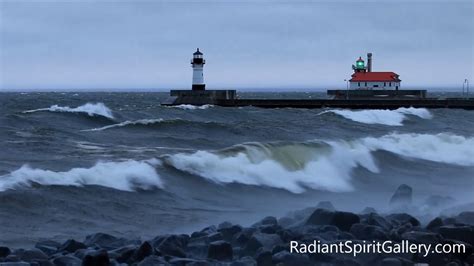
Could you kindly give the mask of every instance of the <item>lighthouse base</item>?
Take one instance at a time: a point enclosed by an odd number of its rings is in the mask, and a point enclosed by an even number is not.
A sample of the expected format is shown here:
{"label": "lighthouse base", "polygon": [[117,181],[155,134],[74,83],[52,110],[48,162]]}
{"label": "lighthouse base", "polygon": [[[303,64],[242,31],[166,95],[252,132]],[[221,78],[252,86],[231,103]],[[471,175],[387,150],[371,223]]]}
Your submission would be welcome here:
{"label": "lighthouse base", "polygon": [[170,93],[171,98],[167,100],[165,105],[173,105],[186,104],[197,105],[212,104],[216,104],[220,101],[225,100],[232,100],[236,99],[236,90],[194,90],[194,84],[193,86],[193,90],[171,90]]}
{"label": "lighthouse base", "polygon": [[205,84],[193,84],[192,86],[192,90],[195,91],[201,91],[205,90]]}

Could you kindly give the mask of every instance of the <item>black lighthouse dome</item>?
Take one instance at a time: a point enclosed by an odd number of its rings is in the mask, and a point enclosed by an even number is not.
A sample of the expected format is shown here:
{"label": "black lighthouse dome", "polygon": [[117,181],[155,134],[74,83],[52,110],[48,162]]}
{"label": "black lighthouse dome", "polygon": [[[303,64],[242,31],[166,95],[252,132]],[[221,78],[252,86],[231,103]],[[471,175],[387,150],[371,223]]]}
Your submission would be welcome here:
{"label": "black lighthouse dome", "polygon": [[205,64],[205,60],[203,58],[203,54],[199,49],[198,47],[196,51],[196,52],[193,53],[193,59],[191,60],[191,64]]}

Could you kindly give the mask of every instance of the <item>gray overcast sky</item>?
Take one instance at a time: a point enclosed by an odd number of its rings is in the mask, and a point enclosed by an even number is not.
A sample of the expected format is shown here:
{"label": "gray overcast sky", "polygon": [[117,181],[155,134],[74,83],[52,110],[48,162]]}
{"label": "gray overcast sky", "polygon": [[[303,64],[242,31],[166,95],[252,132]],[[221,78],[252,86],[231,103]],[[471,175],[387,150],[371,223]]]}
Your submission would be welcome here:
{"label": "gray overcast sky", "polygon": [[123,88],[190,88],[192,72],[189,61],[196,47],[200,47],[207,61],[205,68],[205,80],[209,88],[308,88],[345,87],[344,79],[351,75],[351,66],[358,56],[364,56],[369,51],[374,53],[374,71],[394,71],[400,75],[403,87],[460,87],[465,77],[474,82],[474,1],[358,1],[268,2],[264,1],[228,2],[210,2],[88,1],[12,1],[0,0],[0,89]]}

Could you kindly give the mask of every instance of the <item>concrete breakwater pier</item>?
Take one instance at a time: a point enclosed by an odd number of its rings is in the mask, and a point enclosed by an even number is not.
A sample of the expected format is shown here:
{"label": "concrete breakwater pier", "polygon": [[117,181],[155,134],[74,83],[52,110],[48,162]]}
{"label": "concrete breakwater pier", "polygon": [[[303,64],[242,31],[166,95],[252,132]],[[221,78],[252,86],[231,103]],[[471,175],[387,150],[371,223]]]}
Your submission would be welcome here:
{"label": "concrete breakwater pier", "polygon": [[200,105],[209,104],[226,107],[238,107],[251,106],[265,108],[337,108],[360,109],[395,109],[403,107],[428,108],[446,108],[459,109],[474,110],[474,98],[466,99],[453,98],[443,99],[432,99],[428,98],[422,99],[414,99],[410,100],[406,99],[237,99],[213,99],[185,97],[168,99],[172,101],[163,102],[162,105],[169,106],[185,104]]}
{"label": "concrete breakwater pier", "polygon": [[235,107],[252,106],[266,108],[337,108],[360,109],[395,109],[403,107],[428,108],[450,108],[474,110],[474,98],[469,98],[469,84],[467,78],[463,87],[463,98],[432,98],[427,96],[427,90],[411,89],[401,89],[401,80],[396,72],[374,72],[372,65],[372,53],[367,54],[368,66],[360,56],[352,67],[353,71],[352,78],[346,81],[348,87],[344,90],[326,90],[329,98],[311,99],[263,99],[239,98],[236,90],[209,90],[205,88],[203,69],[205,62],[202,52],[198,49],[193,55],[191,62],[193,70],[193,81],[191,90],[171,90],[169,98],[160,104],[167,106],[173,106],[186,104],[193,105],[203,105],[208,104],[226,107]]}

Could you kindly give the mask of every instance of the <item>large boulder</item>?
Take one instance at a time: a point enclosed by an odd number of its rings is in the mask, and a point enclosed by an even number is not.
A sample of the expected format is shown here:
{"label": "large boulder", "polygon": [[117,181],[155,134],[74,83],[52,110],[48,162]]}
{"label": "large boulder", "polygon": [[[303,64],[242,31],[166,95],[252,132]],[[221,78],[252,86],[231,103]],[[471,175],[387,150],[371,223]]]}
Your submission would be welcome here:
{"label": "large boulder", "polygon": [[366,216],[366,218],[360,223],[366,223],[366,224],[380,227],[382,230],[387,231],[391,230],[393,227],[390,222],[385,219],[385,218],[381,216],[376,213],[371,213]]}
{"label": "large boulder", "polygon": [[262,248],[258,250],[256,255],[255,256],[257,263],[258,266],[272,266],[274,265],[272,259],[272,254],[269,250]]}
{"label": "large boulder", "polygon": [[152,245],[147,241],[146,241],[142,243],[138,249],[136,249],[131,257],[131,261],[135,262],[139,262],[143,260],[145,258],[153,254],[154,251]]}
{"label": "large boulder", "polygon": [[124,246],[131,244],[139,244],[139,242],[137,241],[131,241],[123,238],[119,238],[108,234],[102,233],[97,233],[95,234],[86,236],[84,243],[87,246],[94,246],[99,248],[103,248],[109,250],[115,249]]}
{"label": "large boulder", "polygon": [[309,258],[306,254],[297,254],[291,253],[286,250],[284,250],[277,253],[272,256],[272,263],[277,264],[281,263],[282,265],[289,266],[311,265]]}
{"label": "large boulder", "polygon": [[384,241],[389,239],[387,232],[385,231],[380,227],[379,226],[363,224],[358,223],[351,226],[350,233],[353,234],[357,239],[368,240],[380,240]]}
{"label": "large boulder", "polygon": [[470,225],[474,225],[474,212],[470,211],[466,211],[461,213],[455,218],[458,222]]}
{"label": "large boulder", "polygon": [[439,234],[430,232],[412,231],[408,231],[410,232],[406,232],[401,235],[402,239],[408,240],[412,243],[421,244],[437,244],[443,242],[443,237]]}
{"label": "large boulder", "polygon": [[472,226],[458,226],[450,225],[448,226],[443,226],[439,227],[438,231],[444,238],[456,240],[468,243],[474,246],[474,227]]}
{"label": "large boulder", "polygon": [[106,250],[100,250],[98,251],[90,252],[85,255],[82,262],[83,265],[105,266],[109,266],[110,260],[108,254]]}
{"label": "large boulder", "polygon": [[47,255],[50,256],[57,252],[58,248],[62,245],[61,244],[55,241],[49,240],[45,240],[47,241],[43,241],[37,242],[34,247],[42,251]]}
{"label": "large boulder", "polygon": [[82,265],[82,261],[79,259],[75,257],[70,255],[65,255],[67,256],[60,256],[53,259],[52,262],[55,266],[77,266]]}
{"label": "large boulder", "polygon": [[22,261],[29,262],[39,261],[48,259],[48,257],[45,253],[40,250],[35,248],[36,249],[25,250],[21,249],[14,252],[12,253],[15,255]]}
{"label": "large boulder", "polygon": [[323,209],[316,209],[311,215],[306,222],[307,225],[333,225],[337,227],[343,231],[349,231],[352,225],[360,222],[360,218],[355,214],[348,212],[336,211],[334,212]]}
{"label": "large boulder", "polygon": [[155,255],[151,255],[142,260],[141,262],[136,265],[141,266],[147,266],[164,265],[168,265],[168,264],[164,258]]}
{"label": "large boulder", "polygon": [[210,243],[208,249],[208,258],[223,261],[228,261],[233,259],[233,250],[231,244],[225,241],[216,241]]}
{"label": "large boulder", "polygon": [[282,243],[282,241],[279,235],[275,234],[271,234],[255,233],[250,239],[245,246],[243,252],[248,255],[253,255],[261,248],[263,248],[267,250],[271,250],[273,247]]}
{"label": "large boulder", "polygon": [[242,231],[242,227],[239,225],[231,225],[231,226],[218,229],[218,231],[222,236],[223,239],[227,241],[231,241],[236,234]]}
{"label": "large boulder", "polygon": [[403,225],[407,223],[411,224],[413,226],[420,226],[420,222],[417,219],[410,215],[405,213],[398,213],[394,214],[391,214],[385,217],[392,223],[392,225],[396,227],[397,226]]}
{"label": "large boulder", "polygon": [[393,195],[390,200],[390,205],[394,207],[401,207],[409,205],[411,205],[412,201],[412,195],[413,191],[411,187],[405,184],[401,184],[397,189]]}
{"label": "large boulder", "polygon": [[11,254],[11,252],[10,248],[4,246],[0,246],[0,258],[2,258],[6,257]]}
{"label": "large boulder", "polygon": [[157,249],[164,255],[168,255],[176,257],[186,257],[185,250],[187,245],[189,241],[189,236],[185,235],[168,235],[164,236],[159,236],[153,240],[153,246]]}
{"label": "large boulder", "polygon": [[443,226],[444,225],[443,221],[440,217],[436,217],[427,224],[426,229],[432,231],[437,231],[439,227]]}
{"label": "large boulder", "polygon": [[133,245],[130,245],[119,248],[118,248],[109,252],[109,257],[116,260],[117,262],[121,263],[125,263],[131,259],[137,248],[137,246]]}
{"label": "large boulder", "polygon": [[80,242],[77,241],[73,239],[69,239],[58,248],[58,251],[64,251],[70,253],[72,253],[80,249],[86,249],[87,247],[84,243]]}

